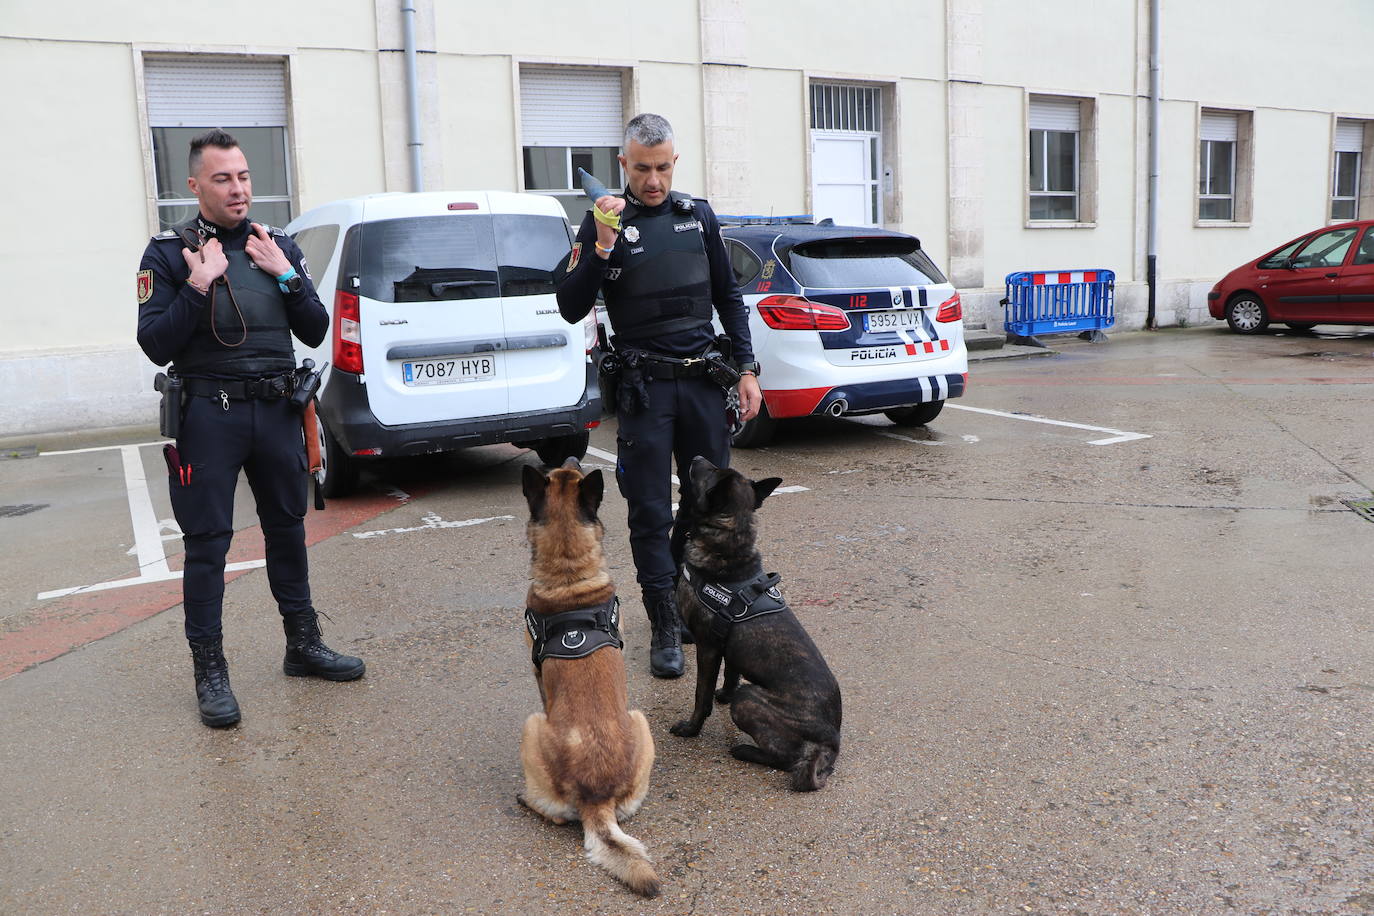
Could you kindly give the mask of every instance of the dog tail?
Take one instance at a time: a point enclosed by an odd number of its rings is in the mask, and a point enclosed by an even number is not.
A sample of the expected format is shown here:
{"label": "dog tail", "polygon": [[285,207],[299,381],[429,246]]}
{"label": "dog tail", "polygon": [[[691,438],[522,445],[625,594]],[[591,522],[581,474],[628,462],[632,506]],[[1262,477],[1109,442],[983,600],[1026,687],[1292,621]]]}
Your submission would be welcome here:
{"label": "dog tail", "polygon": [[605,869],[635,892],[646,897],[656,897],[660,890],[660,881],[653,869],[644,846],[639,840],[622,831],[616,819],[614,802],[609,800],[582,809],[581,815],[584,831],[584,844],[589,860]]}
{"label": "dog tail", "polygon": [[790,771],[790,788],[795,791],[815,791],[824,787],[833,771],[834,765],[838,752],[838,747],[830,744],[819,744],[809,741],[804,743],[802,756]]}

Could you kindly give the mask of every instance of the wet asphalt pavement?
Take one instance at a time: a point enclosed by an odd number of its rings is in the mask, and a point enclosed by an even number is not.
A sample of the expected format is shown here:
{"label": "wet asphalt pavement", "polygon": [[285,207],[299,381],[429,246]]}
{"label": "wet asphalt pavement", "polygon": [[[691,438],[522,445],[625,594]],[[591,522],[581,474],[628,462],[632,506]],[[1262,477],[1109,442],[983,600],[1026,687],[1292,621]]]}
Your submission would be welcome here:
{"label": "wet asphalt pavement", "polygon": [[[1112,335],[1108,344],[1053,340],[1056,356],[976,361],[967,392],[927,428],[899,429],[881,418],[797,423],[767,449],[735,452],[735,465],[751,477],[782,476],[784,488],[761,509],[761,549],[844,690],[843,747],[831,785],[817,794],[788,793],[783,775],[730,759],[736,730],[719,707],[696,740],[667,734],[691,706],[692,667],[681,681],[652,680],[619,493],[607,487],[607,551],[624,599],[631,704],[647,714],[658,750],[648,800],[626,829],[646,843],[665,886],[661,898],[641,902],[582,857],[580,828],[549,826],[517,805],[519,727],[539,705],[520,626],[528,569],[519,467],[538,459],[510,445],[376,468],[359,496],[313,515],[312,582],[330,644],[366,657],[367,677],[345,685],[282,676],[282,637],[262,570],[246,568],[226,588],[226,647],[243,723],[219,732],[199,725],[174,579],[39,600],[38,593],[139,575],[129,502],[142,466],[153,519],[170,518],[156,447],[0,459],[0,507],[43,505],[0,520],[0,913],[570,913],[605,914],[1360,913],[1374,911],[1374,608],[1368,583],[1374,524],[1341,501],[1370,499],[1374,481],[1374,333],[1355,330],[1242,338],[1215,327]],[[45,451],[152,442],[143,429],[42,444]],[[614,421],[594,431],[586,466],[612,469]],[[241,489],[239,559],[253,560],[252,499]],[[179,569],[179,540],[162,528],[170,569]]]}

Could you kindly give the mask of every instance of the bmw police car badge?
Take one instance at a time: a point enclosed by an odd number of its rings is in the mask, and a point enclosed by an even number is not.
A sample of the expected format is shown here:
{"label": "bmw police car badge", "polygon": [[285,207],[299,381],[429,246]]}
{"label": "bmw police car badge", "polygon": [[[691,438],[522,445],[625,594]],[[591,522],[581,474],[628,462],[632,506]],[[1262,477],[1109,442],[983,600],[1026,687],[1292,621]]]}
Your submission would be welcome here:
{"label": "bmw police car badge", "polygon": [[638,242],[640,238],[640,232],[636,226],[631,225],[625,228],[623,233],[627,242],[632,243]]}

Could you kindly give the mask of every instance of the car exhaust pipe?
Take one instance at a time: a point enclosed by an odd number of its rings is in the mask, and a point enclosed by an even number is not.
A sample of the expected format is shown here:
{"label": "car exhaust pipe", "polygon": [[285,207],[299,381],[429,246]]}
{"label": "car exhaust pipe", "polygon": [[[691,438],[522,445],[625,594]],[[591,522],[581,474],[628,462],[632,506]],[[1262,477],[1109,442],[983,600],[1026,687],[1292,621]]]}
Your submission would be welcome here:
{"label": "car exhaust pipe", "polygon": [[826,410],[829,415],[833,417],[841,417],[848,409],[848,404],[845,399],[841,398],[832,402]]}

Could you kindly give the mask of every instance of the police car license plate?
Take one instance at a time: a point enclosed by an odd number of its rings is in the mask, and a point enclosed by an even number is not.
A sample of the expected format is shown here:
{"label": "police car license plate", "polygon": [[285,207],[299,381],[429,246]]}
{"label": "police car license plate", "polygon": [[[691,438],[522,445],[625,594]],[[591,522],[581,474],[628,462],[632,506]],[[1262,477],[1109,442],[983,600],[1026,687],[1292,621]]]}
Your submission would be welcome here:
{"label": "police car license plate", "polygon": [[865,313],[864,317],[866,330],[873,331],[918,327],[920,323],[920,310],[913,309],[891,310]]}
{"label": "police car license plate", "polygon": [[485,354],[476,356],[406,361],[402,363],[404,384],[408,386],[424,386],[453,384],[483,380],[495,377],[496,356]]}

